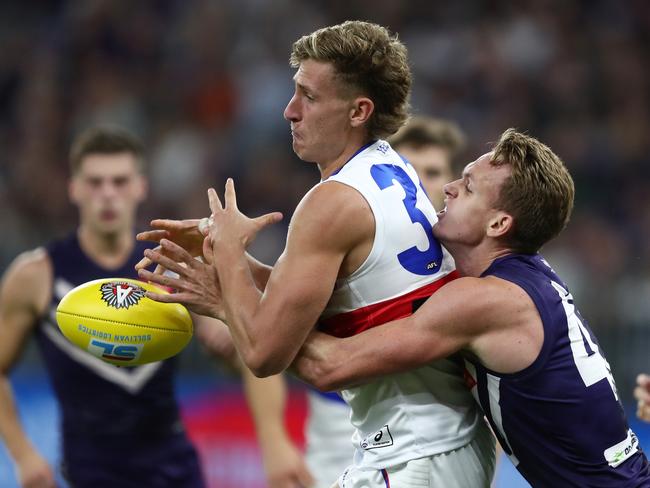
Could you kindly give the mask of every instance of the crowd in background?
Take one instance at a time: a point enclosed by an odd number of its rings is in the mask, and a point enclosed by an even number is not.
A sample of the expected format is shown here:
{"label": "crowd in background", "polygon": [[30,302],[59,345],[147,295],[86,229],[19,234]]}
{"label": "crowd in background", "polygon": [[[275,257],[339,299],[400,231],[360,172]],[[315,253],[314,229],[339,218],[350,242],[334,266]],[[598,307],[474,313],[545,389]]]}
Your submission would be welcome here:
{"label": "crowd in background", "polygon": [[3,229],[0,247],[0,272],[17,253],[62,235],[74,226],[75,211],[67,199],[67,148],[74,133],[98,122],[120,124],[145,140],[149,156],[150,198],[140,213],[143,227],[153,217],[201,217],[208,213],[206,190],[209,185],[221,189],[226,177],[234,176],[240,208],[252,215],[277,209],[285,213],[285,223],[265,232],[255,244],[254,255],[272,263],[284,245],[285,226],[298,199],[319,179],[315,168],[292,155],[289,127],[281,114],[294,89],[287,57],[293,40],[319,27],[350,19],[370,20],[387,26],[407,44],[414,75],[413,113],[452,118],[467,132],[469,142],[462,164],[485,152],[506,127],[516,127],[549,144],[565,161],[576,181],[576,206],[569,228],[543,252],[569,283],[589,324],[598,332],[617,373],[619,387],[629,392],[634,372],[647,368],[650,345],[650,56],[650,2],[643,0],[531,0],[522,2],[457,0],[453,2],[354,0],[162,0],[158,1],[96,0],[85,2],[43,0],[0,3],[0,201]]}

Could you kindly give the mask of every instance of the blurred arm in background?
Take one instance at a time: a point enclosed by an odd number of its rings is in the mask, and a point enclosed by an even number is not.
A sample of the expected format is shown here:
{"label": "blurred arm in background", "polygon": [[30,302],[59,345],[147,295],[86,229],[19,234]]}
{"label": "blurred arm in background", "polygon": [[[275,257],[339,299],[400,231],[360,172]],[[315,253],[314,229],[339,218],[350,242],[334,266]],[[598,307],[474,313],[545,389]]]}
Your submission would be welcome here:
{"label": "blurred arm in background", "polygon": [[44,314],[50,299],[51,277],[51,267],[46,253],[37,250],[19,256],[8,269],[0,286],[0,436],[4,442],[15,465],[17,478],[22,488],[52,488],[56,486],[52,469],[30,441],[20,423],[12,388],[8,376],[11,369],[18,359],[39,318]]}

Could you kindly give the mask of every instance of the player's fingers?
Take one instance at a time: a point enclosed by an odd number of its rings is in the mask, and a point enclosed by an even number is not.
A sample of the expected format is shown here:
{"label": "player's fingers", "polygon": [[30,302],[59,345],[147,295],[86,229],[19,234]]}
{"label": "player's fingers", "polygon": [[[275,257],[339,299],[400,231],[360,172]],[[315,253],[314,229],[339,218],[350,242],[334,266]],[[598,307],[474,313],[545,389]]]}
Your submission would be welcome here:
{"label": "player's fingers", "polygon": [[[150,250],[145,250],[145,256],[155,263],[155,264],[160,265],[167,269],[180,275],[184,275],[186,268],[177,261],[176,256],[169,257],[161,253]],[[138,270],[141,271],[147,271],[145,270]]]}
{"label": "player's fingers", "polygon": [[196,261],[193,256],[189,253],[182,247],[173,242],[166,239],[160,241],[165,256],[169,256],[171,258],[176,262],[181,262],[185,263],[190,266],[196,263]]}
{"label": "player's fingers", "polygon": [[225,209],[237,209],[237,205],[236,194],[234,186],[234,182],[232,178],[228,178],[226,182],[225,189]]}
{"label": "player's fingers", "polygon": [[143,257],[137,264],[136,262],[135,268],[136,270],[143,269],[149,267],[152,263],[152,262],[149,258],[145,257]]}
{"label": "player's fingers", "polygon": [[143,280],[148,282],[153,283],[170,288],[177,289],[182,288],[184,284],[174,277],[164,274],[156,274],[151,272],[147,270],[140,270],[137,275]]}
{"label": "player's fingers", "polygon": [[[145,256],[137,263],[136,262],[135,269],[137,270],[146,268],[150,267],[153,263],[149,258]],[[160,252],[161,250],[161,246],[156,246],[153,250],[153,251]],[[158,269],[157,267],[156,270]]]}
{"label": "player's fingers", "polygon": [[184,303],[180,294],[176,293],[158,293],[147,291],[145,294],[146,297],[157,302],[166,303]]}
{"label": "player's fingers", "polygon": [[257,225],[258,231],[265,227],[279,222],[283,219],[283,214],[279,212],[272,212],[267,214],[257,217],[253,219]]}
{"label": "player's fingers", "polygon": [[150,230],[148,231],[144,231],[136,234],[136,239],[140,241],[148,241],[159,242],[162,238],[170,236],[167,230]]}
{"label": "player's fingers", "polygon": [[214,214],[224,209],[219,198],[215,189],[213,188],[209,188],[208,193],[209,205],[212,213]]}
{"label": "player's fingers", "polygon": [[650,421],[650,406],[644,402],[640,401],[639,402],[637,406],[637,416],[641,419],[646,421]]}
{"label": "player's fingers", "polygon": [[637,400],[642,401],[650,405],[650,393],[646,388],[642,386],[639,386],[635,388],[634,392],[634,396]]}
{"label": "player's fingers", "polygon": [[637,385],[646,387],[650,385],[650,376],[642,373],[638,375],[636,379]]}
{"label": "player's fingers", "polygon": [[150,226],[155,229],[163,230],[176,231],[185,230],[194,227],[198,226],[199,219],[187,219],[183,220],[163,219],[155,219],[150,222]]}
{"label": "player's fingers", "polygon": [[200,233],[204,236],[206,236],[209,234],[210,228],[214,221],[212,215],[209,217],[203,218],[199,221],[198,225],[198,229]]}
{"label": "player's fingers", "polygon": [[203,256],[207,264],[212,265],[214,256],[213,253],[212,244],[211,240],[209,236],[206,236],[203,242],[202,250],[203,252]]}

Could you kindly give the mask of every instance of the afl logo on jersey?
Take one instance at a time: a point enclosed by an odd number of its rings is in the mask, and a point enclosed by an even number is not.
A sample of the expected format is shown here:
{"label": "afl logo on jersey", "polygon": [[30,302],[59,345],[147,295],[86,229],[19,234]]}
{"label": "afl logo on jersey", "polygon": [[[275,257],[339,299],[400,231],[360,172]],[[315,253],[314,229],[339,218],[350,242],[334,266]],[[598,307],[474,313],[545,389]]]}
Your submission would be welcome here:
{"label": "afl logo on jersey", "polygon": [[124,308],[128,309],[129,307],[137,304],[145,294],[145,290],[142,288],[132,283],[122,282],[109,282],[101,285],[100,290],[102,294],[102,298],[108,305],[117,309]]}

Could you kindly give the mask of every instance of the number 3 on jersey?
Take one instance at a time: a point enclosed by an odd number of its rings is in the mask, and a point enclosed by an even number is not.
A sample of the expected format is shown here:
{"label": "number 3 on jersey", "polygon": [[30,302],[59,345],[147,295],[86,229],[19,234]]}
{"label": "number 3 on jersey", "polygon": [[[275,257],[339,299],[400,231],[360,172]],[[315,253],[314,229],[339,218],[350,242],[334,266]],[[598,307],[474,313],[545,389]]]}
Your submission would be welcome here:
{"label": "number 3 on jersey", "polygon": [[432,225],[422,211],[416,207],[417,199],[417,187],[404,170],[399,166],[387,164],[372,165],[370,172],[372,177],[380,189],[383,190],[397,183],[404,189],[405,196],[402,202],[412,222],[418,224],[423,228],[430,246],[422,252],[415,245],[396,255],[402,267],[410,272],[419,275],[430,275],[435,273],[440,269],[442,262],[442,248],[440,244],[434,237],[432,231]]}

